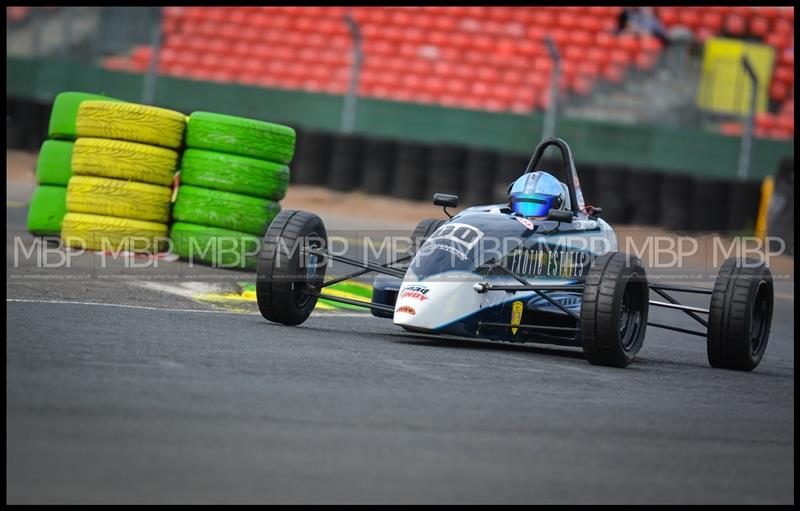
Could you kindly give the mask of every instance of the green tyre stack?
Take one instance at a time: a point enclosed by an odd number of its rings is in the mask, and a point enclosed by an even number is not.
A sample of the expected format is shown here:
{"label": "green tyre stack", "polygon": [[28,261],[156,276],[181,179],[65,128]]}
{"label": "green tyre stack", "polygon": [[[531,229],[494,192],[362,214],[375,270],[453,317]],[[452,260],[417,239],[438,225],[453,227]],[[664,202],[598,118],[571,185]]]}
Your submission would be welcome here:
{"label": "green tyre stack", "polygon": [[287,191],[290,173],[289,165],[294,155],[296,134],[292,128],[262,121],[206,112],[194,112],[188,119],[186,135],[186,148],[181,159],[179,174],[180,182],[172,212],[174,222],[170,233],[174,253],[191,262],[198,261],[216,266],[252,270],[256,267],[260,241],[273,219],[280,211],[279,201],[283,199]]}

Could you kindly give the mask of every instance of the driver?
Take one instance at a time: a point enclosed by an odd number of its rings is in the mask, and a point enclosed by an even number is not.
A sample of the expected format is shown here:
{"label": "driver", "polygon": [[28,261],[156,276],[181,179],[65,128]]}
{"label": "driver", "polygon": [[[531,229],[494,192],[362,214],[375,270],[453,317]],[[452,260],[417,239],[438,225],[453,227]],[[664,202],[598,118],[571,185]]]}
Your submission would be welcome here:
{"label": "driver", "polygon": [[546,217],[550,209],[561,209],[565,203],[565,186],[557,179],[549,173],[541,171],[528,173],[517,179],[509,188],[509,207],[514,213],[527,218],[534,217]]}

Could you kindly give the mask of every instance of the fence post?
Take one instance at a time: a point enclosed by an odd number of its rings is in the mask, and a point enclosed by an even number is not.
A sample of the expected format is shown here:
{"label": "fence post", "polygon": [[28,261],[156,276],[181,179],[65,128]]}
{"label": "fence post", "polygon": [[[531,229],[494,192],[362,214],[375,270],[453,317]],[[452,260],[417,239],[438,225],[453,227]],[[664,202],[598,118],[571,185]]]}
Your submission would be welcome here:
{"label": "fence post", "polygon": [[741,63],[748,75],[751,82],[751,92],[749,106],[749,110],[742,135],[738,172],[738,180],[744,180],[748,177],[751,154],[751,146],[754,128],[754,124],[756,109],[756,103],[759,83],[758,78],[747,56],[743,54]]}
{"label": "fence post", "polygon": [[549,107],[545,115],[543,130],[543,139],[551,137],[555,135],[556,121],[556,117],[558,106],[559,84],[561,63],[559,53],[551,37],[548,35],[545,40],[550,56],[554,63],[553,71],[551,75],[550,88],[550,98]]}
{"label": "fence post", "polygon": [[362,40],[359,25],[351,15],[347,13],[344,18],[350,31],[354,46],[353,49],[353,63],[350,76],[348,91],[344,99],[341,124],[341,129],[342,133],[349,134],[353,133],[355,126],[359,79],[363,58]]}
{"label": "fence post", "polygon": [[144,77],[142,95],[142,103],[151,105],[155,103],[156,83],[160,57],[160,50],[162,43],[162,35],[161,26],[160,7],[152,7],[152,23],[150,44],[152,49],[151,57],[148,69]]}

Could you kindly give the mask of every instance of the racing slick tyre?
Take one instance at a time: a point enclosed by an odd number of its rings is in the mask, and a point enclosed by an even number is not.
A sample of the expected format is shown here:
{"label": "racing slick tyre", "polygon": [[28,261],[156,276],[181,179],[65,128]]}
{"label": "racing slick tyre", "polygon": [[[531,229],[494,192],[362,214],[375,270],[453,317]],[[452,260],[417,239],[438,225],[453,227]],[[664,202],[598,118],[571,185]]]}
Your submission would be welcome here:
{"label": "racing slick tyre", "polygon": [[411,236],[412,246],[410,250],[411,255],[415,254],[431,234],[447,221],[443,219],[423,219],[416,227]]}
{"label": "racing slick tyre", "polygon": [[182,184],[259,197],[275,201],[283,199],[287,190],[290,170],[287,165],[253,158],[197,149],[187,149],[183,154],[180,171],[180,179]]}
{"label": "racing slick tyre", "polygon": [[772,274],[764,263],[750,258],[743,260],[732,256],[724,262],[716,279],[710,302],[707,339],[707,352],[709,364],[713,367],[745,371],[751,371],[760,363],[765,351],[769,335],[774,303]]}
{"label": "racing slick tyre", "polygon": [[186,145],[191,148],[223,152],[288,164],[294,156],[296,137],[295,129],[287,126],[251,119],[207,112],[193,112],[189,117],[186,135]]}
{"label": "racing slick tyre", "polygon": [[284,210],[275,217],[264,236],[257,266],[256,294],[259,311],[267,320],[288,325],[298,325],[304,322],[312,312],[317,302],[316,291],[323,282],[326,269],[326,260],[314,254],[302,254],[300,248],[306,246],[317,248],[327,246],[327,234],[323,221],[316,215],[304,211],[292,210]]}
{"label": "racing slick tyre", "polygon": [[648,315],[649,289],[644,268],[639,258],[617,252],[613,252],[595,257],[585,281],[580,319],[580,325],[583,351],[588,361],[594,365],[624,367],[631,363],[642,346],[645,334]]}
{"label": "racing slick tyre", "polygon": [[186,117],[181,112],[139,104],[89,100],[82,102],[79,107],[76,123],[76,132],[79,137],[93,137],[123,140],[177,149],[181,147],[186,126]]}
{"label": "racing slick tyre", "polygon": [[172,150],[138,143],[87,137],[78,139],[74,144],[71,165],[73,174],[131,180],[166,186],[172,185],[174,174],[178,164],[178,153]]}

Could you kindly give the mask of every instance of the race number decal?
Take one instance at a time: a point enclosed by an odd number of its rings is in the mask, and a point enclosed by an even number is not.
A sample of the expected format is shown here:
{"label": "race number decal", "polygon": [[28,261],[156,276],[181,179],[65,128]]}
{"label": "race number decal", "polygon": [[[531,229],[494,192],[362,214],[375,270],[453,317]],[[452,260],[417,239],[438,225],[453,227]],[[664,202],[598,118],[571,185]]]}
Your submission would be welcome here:
{"label": "race number decal", "polygon": [[450,240],[463,246],[467,252],[476,245],[484,235],[482,231],[468,224],[456,223],[448,223],[439,228],[429,239],[446,240]]}

